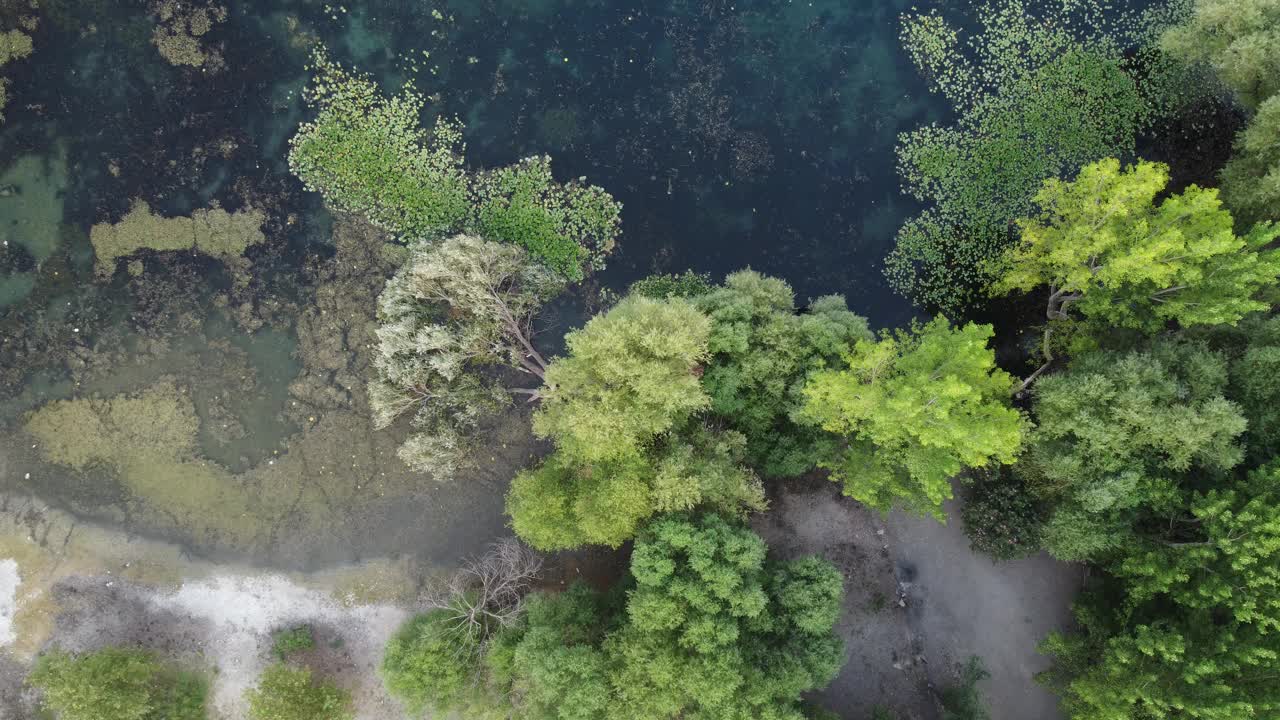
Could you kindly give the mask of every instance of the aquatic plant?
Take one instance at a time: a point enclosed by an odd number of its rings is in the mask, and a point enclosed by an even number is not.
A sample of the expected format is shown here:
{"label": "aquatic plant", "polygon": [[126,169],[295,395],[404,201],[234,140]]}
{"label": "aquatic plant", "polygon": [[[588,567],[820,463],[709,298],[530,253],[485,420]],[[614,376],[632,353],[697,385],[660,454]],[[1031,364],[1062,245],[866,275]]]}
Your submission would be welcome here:
{"label": "aquatic plant", "polygon": [[988,261],[1012,241],[1011,221],[1027,213],[1041,181],[1069,173],[1089,161],[1132,153],[1136,134],[1151,114],[1150,106],[1126,70],[1123,54],[1125,30],[1108,21],[1098,2],[1066,3],[1037,15],[1020,0],[989,0],[975,7],[979,30],[964,43],[960,30],[936,12],[905,14],[901,42],[934,90],[948,99],[960,116],[955,126],[929,125],[901,135],[898,148],[899,168],[905,192],[932,206],[904,225],[886,262],[885,273],[896,290],[925,306],[954,314],[981,299],[993,276]]}
{"label": "aquatic plant", "polygon": [[151,4],[151,13],[157,17],[158,22],[153,32],[152,41],[163,58],[171,64],[203,68],[210,71],[220,70],[225,64],[220,50],[202,44],[202,39],[216,24],[225,22],[228,16],[228,10],[220,5],[202,6],[190,0],[183,2],[176,0],[157,0]]}
{"label": "aquatic plant", "polygon": [[363,214],[378,226],[396,233],[410,242],[434,241],[463,231],[482,235],[485,239],[516,244],[569,280],[581,280],[585,269],[601,267],[619,232],[620,205],[601,189],[579,181],[556,183],[547,156],[529,158],[513,166],[471,173],[463,165],[462,124],[441,117],[430,130],[423,128],[419,119],[427,104],[426,97],[408,85],[388,99],[368,76],[346,70],[320,50],[313,57],[314,80],[306,91],[309,102],[320,110],[316,119],[303,125],[291,140],[290,167],[309,189],[320,192],[336,209]]}
{"label": "aquatic plant", "polygon": [[96,256],[95,270],[100,277],[112,275],[116,268],[116,260],[144,249],[159,251],[194,250],[226,261],[238,259],[250,246],[266,241],[261,229],[266,214],[251,208],[231,213],[219,208],[195,210],[190,217],[165,218],[152,212],[148,202],[135,200],[129,212],[117,222],[95,224],[90,231],[90,240]]}

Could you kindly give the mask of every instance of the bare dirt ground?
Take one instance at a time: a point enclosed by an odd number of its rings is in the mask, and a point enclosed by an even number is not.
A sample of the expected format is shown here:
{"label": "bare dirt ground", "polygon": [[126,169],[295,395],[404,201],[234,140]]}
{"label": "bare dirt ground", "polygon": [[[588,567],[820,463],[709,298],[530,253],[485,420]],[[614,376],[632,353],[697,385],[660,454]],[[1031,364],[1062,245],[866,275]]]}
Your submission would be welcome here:
{"label": "bare dirt ground", "polygon": [[900,580],[906,585],[908,616],[913,633],[922,639],[930,675],[935,685],[946,683],[955,666],[973,654],[981,657],[992,677],[981,685],[993,720],[1052,720],[1062,717],[1054,695],[1034,681],[1035,674],[1049,667],[1049,659],[1037,652],[1038,643],[1051,631],[1065,629],[1072,623],[1070,605],[1083,579],[1084,566],[1061,563],[1042,553],[1027,559],[999,563],[971,550],[959,517],[960,499],[947,503],[948,525],[896,512],[887,518],[887,535]]}
{"label": "bare dirt ground", "polygon": [[846,574],[846,604],[837,629],[846,643],[847,663],[831,685],[814,700],[847,720],[868,719],[878,704],[902,720],[935,720],[940,714],[935,691],[954,682],[956,665],[974,655],[981,656],[992,676],[981,685],[993,720],[1053,720],[1061,717],[1053,696],[1034,682],[1033,675],[1049,664],[1035,649],[1045,634],[1070,623],[1069,606],[1081,579],[1081,570],[1043,555],[1021,561],[998,564],[970,549],[958,516],[958,502],[948,503],[949,525],[896,512],[884,517],[843,496],[833,482],[815,480],[788,484],[771,497],[771,508],[752,523],[781,558],[813,554],[828,558]]}

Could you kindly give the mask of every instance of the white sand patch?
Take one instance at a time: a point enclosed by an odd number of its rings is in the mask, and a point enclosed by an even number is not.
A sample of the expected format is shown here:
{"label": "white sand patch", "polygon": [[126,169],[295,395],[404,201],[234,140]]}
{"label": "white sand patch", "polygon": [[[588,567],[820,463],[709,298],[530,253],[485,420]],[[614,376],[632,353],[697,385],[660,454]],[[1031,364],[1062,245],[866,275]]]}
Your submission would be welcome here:
{"label": "white sand patch", "polygon": [[17,607],[16,601],[18,587],[21,581],[16,560],[3,558],[0,562],[0,647],[7,646],[16,639],[12,626]]}
{"label": "white sand patch", "polygon": [[344,650],[349,654],[354,667],[336,681],[352,690],[358,719],[385,720],[403,716],[398,706],[386,696],[377,670],[387,640],[410,614],[404,609],[382,604],[343,607],[327,592],[303,587],[280,575],[223,575],[183,584],[178,590],[154,595],[150,600],[156,607],[208,621],[209,633],[203,644],[204,655],[219,668],[212,686],[212,704],[215,711],[229,718],[245,717],[244,691],[255,684],[259,674],[273,659],[270,655],[268,634],[276,628],[305,623],[322,624],[335,629],[342,636]]}

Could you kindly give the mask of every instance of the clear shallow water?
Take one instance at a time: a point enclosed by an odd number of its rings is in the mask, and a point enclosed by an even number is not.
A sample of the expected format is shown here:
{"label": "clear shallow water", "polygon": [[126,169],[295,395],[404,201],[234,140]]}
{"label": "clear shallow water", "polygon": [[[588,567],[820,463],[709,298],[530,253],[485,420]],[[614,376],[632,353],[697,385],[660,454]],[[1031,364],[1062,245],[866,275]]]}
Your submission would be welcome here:
{"label": "clear shallow water", "polygon": [[[360,406],[298,409],[289,386],[305,374],[339,389],[362,377],[357,323],[324,330],[347,339],[334,363],[299,342],[297,324],[328,282],[348,282],[319,267],[331,253],[331,219],[286,171],[287,140],[306,113],[299,96],[310,44],[321,39],[338,59],[373,73],[391,90],[410,77],[434,99],[432,109],[465,120],[469,163],[488,166],[548,152],[560,177],[585,176],[624,202],[624,238],[608,269],[592,281],[618,289],[650,272],[694,269],[718,276],[746,265],[788,279],[801,299],[838,291],[876,326],[897,325],[911,315],[909,305],[889,291],[879,269],[898,225],[915,207],[899,193],[892,152],[896,133],[940,112],[897,46],[897,17],[908,0],[577,2],[569,0],[462,2],[372,1],[330,5],[309,0],[226,3],[227,17],[197,39],[203,66],[172,66],[152,42],[159,4],[119,0],[46,0],[32,58],[3,68],[14,83],[0,138],[0,174],[18,193],[0,200],[0,230],[11,243],[0,257],[0,413],[7,437],[4,487],[47,495],[85,513],[265,562],[307,564],[381,552],[462,553],[484,533],[501,531],[498,494],[524,452],[486,470],[486,489],[425,486],[408,477],[387,482],[379,501],[361,504],[361,522],[400,524],[416,514],[424,532],[328,533],[308,557],[305,528],[290,552],[276,552],[277,533],[258,533],[251,548],[186,536],[176,526],[138,519],[92,470],[33,485],[24,475],[41,461],[21,436],[22,414],[56,398],[138,392],[163,377],[192,388],[202,456],[251,483],[250,470],[289,453],[291,432],[324,424],[323,412],[350,412]],[[147,265],[146,276],[95,279],[88,230],[95,223],[119,220],[137,198],[164,216],[185,215],[214,203],[233,210],[248,205],[267,210],[266,242],[250,250],[252,282],[238,290],[226,268],[191,258]],[[219,357],[227,360],[220,372],[252,375],[232,403],[200,390]],[[253,305],[253,322],[233,321],[242,301]],[[353,436],[367,436],[356,415],[347,415]],[[67,348],[114,348],[110,358]],[[370,440],[360,452],[395,444]]]}

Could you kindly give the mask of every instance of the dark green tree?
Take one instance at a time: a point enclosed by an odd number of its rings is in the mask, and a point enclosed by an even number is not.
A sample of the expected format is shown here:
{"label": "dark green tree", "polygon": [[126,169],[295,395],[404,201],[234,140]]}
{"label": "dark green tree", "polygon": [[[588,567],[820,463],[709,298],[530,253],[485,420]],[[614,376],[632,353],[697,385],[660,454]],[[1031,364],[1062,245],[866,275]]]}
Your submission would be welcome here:
{"label": "dark green tree", "polygon": [[710,354],[701,382],[711,399],[710,411],[731,427],[746,436],[748,462],[765,476],[782,477],[798,476],[812,468],[818,458],[830,455],[836,438],[812,426],[797,424],[793,419],[804,404],[803,386],[810,372],[839,365],[843,355],[849,352],[857,341],[872,339],[865,319],[849,311],[842,296],[828,296],[817,299],[802,310],[796,308],[793,291],[784,281],[747,270],[728,275],[723,285],[699,295],[693,303],[711,319]]}

